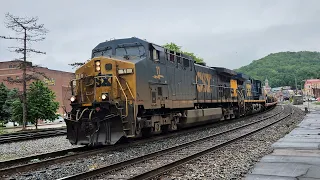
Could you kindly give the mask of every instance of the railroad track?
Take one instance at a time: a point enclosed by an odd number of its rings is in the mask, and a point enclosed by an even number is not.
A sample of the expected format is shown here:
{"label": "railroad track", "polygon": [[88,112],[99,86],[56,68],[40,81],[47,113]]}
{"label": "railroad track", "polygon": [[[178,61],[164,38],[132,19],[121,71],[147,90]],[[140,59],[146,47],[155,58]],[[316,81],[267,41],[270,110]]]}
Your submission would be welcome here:
{"label": "railroad track", "polygon": [[233,142],[253,134],[287,118],[293,113],[293,109],[289,108],[289,112],[285,115],[281,116],[284,112],[280,112],[265,118],[222,132],[203,138],[189,142],[165,149],[142,156],[125,161],[102,167],[89,171],[61,178],[60,179],[68,180],[75,179],[96,179],[94,178],[103,179],[152,179],[178,166],[212,151],[227,145]]}
{"label": "railroad track", "polygon": [[66,128],[57,128],[55,129],[49,129],[41,130],[26,132],[11,133],[0,135],[0,144],[14,142],[20,141],[33,139],[40,138],[52,137],[53,136],[66,135],[67,131],[66,132]]}
{"label": "railroad track", "polygon": [[[85,147],[70,149],[54,152],[32,156],[0,162],[0,174],[7,176],[13,174],[17,173],[21,173],[32,170],[42,167],[51,165],[78,158],[83,158],[88,156],[115,150],[120,150],[118,149],[124,148],[151,141],[168,138],[175,136],[178,136],[184,134],[190,133],[204,129],[215,127],[222,125],[234,123],[234,121],[246,121],[246,118],[257,117],[264,117],[266,112],[257,114],[245,117],[245,118],[227,121],[221,121],[223,122],[213,124],[209,126],[203,127],[202,126],[195,128],[190,129],[165,135],[158,136],[147,139],[144,139],[124,144],[120,144],[115,146],[101,147],[97,149],[93,149]],[[281,112],[277,112],[277,113],[267,117],[268,118],[273,117]]]}

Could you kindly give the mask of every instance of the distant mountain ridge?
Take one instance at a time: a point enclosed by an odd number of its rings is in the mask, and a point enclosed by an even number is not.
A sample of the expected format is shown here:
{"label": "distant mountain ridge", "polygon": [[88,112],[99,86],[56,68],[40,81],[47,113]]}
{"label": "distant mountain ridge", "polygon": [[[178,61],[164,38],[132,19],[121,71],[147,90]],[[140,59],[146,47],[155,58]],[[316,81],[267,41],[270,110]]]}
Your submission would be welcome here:
{"label": "distant mountain ridge", "polygon": [[266,78],[269,80],[269,85],[272,87],[286,86],[288,85],[295,89],[295,75],[297,80],[298,89],[302,87],[303,89],[304,82],[301,80],[320,78],[320,52],[305,51],[293,52],[284,52],[272,53],[258,60],[254,60],[253,62],[248,65],[235,69],[235,71],[244,73],[252,77],[260,80],[264,82]]}

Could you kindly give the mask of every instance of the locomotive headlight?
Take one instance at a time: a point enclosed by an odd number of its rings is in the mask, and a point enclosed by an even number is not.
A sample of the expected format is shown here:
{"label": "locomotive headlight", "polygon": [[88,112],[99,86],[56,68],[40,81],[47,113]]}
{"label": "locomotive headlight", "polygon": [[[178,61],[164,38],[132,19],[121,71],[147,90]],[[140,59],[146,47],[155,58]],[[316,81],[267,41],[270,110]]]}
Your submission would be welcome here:
{"label": "locomotive headlight", "polygon": [[95,61],[95,69],[96,71],[100,71],[101,69],[100,64],[101,66],[100,60],[96,60],[98,61]]}
{"label": "locomotive headlight", "polygon": [[76,98],[73,96],[70,98],[71,102],[74,102]]}

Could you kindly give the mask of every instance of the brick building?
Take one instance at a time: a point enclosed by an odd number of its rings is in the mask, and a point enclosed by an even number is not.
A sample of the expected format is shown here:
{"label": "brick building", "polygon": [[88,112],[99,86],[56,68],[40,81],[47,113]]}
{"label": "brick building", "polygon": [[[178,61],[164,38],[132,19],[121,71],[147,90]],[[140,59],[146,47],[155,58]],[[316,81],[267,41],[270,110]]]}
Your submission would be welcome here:
{"label": "brick building", "polygon": [[[27,71],[27,74],[34,74],[33,71],[40,72],[45,74],[47,78],[42,77],[44,76],[39,76],[39,79],[44,81],[53,92],[54,90],[56,97],[56,101],[59,102],[59,108],[57,112],[58,113],[63,116],[65,112],[64,111],[64,106],[69,112],[70,108],[70,102],[69,100],[71,96],[70,86],[69,84],[71,79],[75,78],[74,73],[48,69],[44,67],[36,67],[32,72],[29,68]],[[3,82],[9,89],[18,88],[22,92],[22,83],[16,84],[8,83],[5,79],[9,80],[12,79],[22,79],[22,69],[17,68],[21,63],[21,61],[15,61],[10,61],[0,62],[0,83]],[[30,82],[26,85],[30,84]]]}
{"label": "brick building", "polygon": [[309,79],[305,81],[304,89],[304,93],[309,96],[315,96],[313,97],[319,96],[319,90],[317,89],[320,89],[320,79]]}

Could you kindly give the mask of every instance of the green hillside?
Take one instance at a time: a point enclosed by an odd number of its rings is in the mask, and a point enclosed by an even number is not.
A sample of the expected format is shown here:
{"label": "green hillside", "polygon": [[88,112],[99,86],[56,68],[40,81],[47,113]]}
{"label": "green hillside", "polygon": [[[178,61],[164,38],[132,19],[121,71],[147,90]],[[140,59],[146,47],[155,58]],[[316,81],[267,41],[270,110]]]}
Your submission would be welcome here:
{"label": "green hillside", "polygon": [[299,52],[282,52],[269,54],[269,55],[258,60],[254,60],[253,62],[246,66],[236,69],[237,72],[241,72],[247,74],[252,77],[263,81],[268,78],[270,87],[276,87],[289,85],[290,86],[295,87],[295,80],[294,75],[296,75],[298,87],[300,90],[300,85],[305,83],[300,82],[305,79],[316,78],[320,78],[320,52],[301,51]]}

